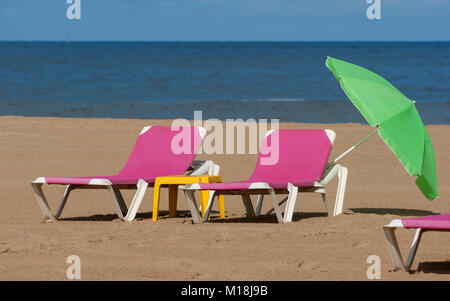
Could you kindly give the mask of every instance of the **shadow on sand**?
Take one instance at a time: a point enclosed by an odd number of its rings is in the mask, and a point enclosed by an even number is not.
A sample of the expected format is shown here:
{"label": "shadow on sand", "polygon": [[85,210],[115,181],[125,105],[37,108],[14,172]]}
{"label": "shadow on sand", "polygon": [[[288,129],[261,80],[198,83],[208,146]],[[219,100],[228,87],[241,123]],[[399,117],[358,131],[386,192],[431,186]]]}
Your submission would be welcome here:
{"label": "shadow on sand", "polygon": [[[243,217],[228,217],[225,219],[220,219],[219,217],[213,216],[209,222],[214,223],[278,223],[275,213],[267,216],[263,215],[258,217],[251,218]],[[323,212],[298,212],[293,214],[292,222],[295,222],[304,219],[318,217],[327,217],[327,214]]]}
{"label": "shadow on sand", "polygon": [[[273,214],[266,216],[261,216],[253,218],[241,217],[228,217],[224,219],[219,218],[219,211],[211,211],[211,218],[209,222],[214,223],[278,223],[275,214]],[[109,221],[117,220],[118,218],[117,214],[99,214],[83,217],[71,217],[59,219],[62,221]],[[318,217],[327,217],[327,214],[323,212],[298,212],[293,214],[292,221],[295,222],[304,219]],[[146,212],[144,213],[137,213],[135,220],[152,220],[152,212]],[[186,210],[187,211],[177,211],[177,218],[190,218],[191,216],[190,211]],[[169,211],[159,210],[158,220],[163,220],[169,218]]]}
{"label": "shadow on sand", "polygon": [[430,273],[441,274],[445,274],[450,275],[450,261],[442,261],[438,262],[423,262],[419,264],[417,269],[416,272]]}
{"label": "shadow on sand", "polygon": [[[62,218],[59,220],[64,221],[112,221],[118,219],[118,215],[116,214],[96,214],[98,215],[94,215],[83,217],[76,217]],[[152,218],[153,213],[151,210],[150,212],[138,213],[135,218],[135,220],[151,220]],[[158,219],[164,219],[169,218],[168,214],[170,213],[168,211],[160,210],[158,215]],[[177,217],[190,217],[190,211],[177,211]]]}
{"label": "shadow on sand", "polygon": [[392,208],[348,208],[354,213],[368,214],[387,215],[408,216],[420,216],[433,215],[440,214],[431,211],[425,210],[410,209]]}

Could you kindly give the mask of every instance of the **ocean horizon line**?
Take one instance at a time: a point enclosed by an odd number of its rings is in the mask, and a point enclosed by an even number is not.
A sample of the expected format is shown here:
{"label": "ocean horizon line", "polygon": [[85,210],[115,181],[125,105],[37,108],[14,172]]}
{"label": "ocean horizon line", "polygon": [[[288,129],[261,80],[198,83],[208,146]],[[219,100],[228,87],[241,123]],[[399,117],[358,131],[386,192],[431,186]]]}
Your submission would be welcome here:
{"label": "ocean horizon line", "polygon": [[450,43],[450,40],[316,40],[283,40],[279,41],[275,40],[72,40],[67,40],[0,40],[0,43],[312,43],[310,44],[319,43],[400,43],[398,44],[407,43]]}

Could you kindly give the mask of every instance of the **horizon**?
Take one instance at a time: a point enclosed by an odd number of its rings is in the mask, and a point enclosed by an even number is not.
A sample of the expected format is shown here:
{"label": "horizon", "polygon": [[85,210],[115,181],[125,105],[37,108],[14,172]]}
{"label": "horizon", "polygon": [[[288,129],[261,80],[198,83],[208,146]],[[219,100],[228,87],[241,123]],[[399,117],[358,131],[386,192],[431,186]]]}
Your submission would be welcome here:
{"label": "horizon", "polygon": [[0,43],[449,43],[450,40],[319,40],[315,41],[297,40],[224,40],[0,40]]}

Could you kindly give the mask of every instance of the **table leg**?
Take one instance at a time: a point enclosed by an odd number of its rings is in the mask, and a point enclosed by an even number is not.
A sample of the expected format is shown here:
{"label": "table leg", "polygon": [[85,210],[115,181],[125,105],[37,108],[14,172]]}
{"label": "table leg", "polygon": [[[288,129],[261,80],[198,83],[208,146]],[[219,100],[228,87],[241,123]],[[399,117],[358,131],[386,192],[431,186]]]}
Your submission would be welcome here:
{"label": "table leg", "polygon": [[[210,191],[206,190],[207,191],[200,191],[201,209],[202,217],[203,219],[210,196]],[[221,182],[221,178],[216,176],[215,177],[203,176],[205,177],[200,177],[200,182],[203,183],[219,183]],[[220,218],[225,218],[225,214],[224,197],[223,195],[219,195],[218,199],[219,203],[219,206]]]}
{"label": "table leg", "polygon": [[157,181],[156,181],[154,186],[153,199],[153,208],[152,217],[152,221],[157,221],[158,217],[159,204],[160,194],[160,183]]}
{"label": "table leg", "polygon": [[176,217],[177,204],[178,192],[178,185],[176,184],[171,184],[173,185],[169,185],[169,217]]}
{"label": "table leg", "polygon": [[200,195],[201,211],[202,218],[203,218],[206,210],[207,204],[208,206],[209,196],[209,190],[202,190],[204,191],[200,191]]}
{"label": "table leg", "polygon": [[224,219],[225,217],[225,210],[224,199],[224,195],[219,195],[218,200],[219,206],[220,218]]}

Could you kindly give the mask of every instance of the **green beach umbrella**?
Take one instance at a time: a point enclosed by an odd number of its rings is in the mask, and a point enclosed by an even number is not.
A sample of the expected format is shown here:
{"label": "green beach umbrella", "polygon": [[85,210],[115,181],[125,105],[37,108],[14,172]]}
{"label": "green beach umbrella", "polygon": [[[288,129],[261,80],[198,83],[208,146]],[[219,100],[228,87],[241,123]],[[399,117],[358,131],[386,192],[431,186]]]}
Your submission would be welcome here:
{"label": "green beach umbrella", "polygon": [[438,195],[435,157],[431,141],[415,106],[415,102],[409,99],[385,79],[378,75],[362,67],[335,58],[327,57],[326,66],[331,70],[346,94],[371,126],[376,126],[377,130],[353,146],[334,161],[334,163],[378,132],[382,139],[396,155],[411,176],[417,176],[416,183],[423,193],[429,200],[433,200]]}

